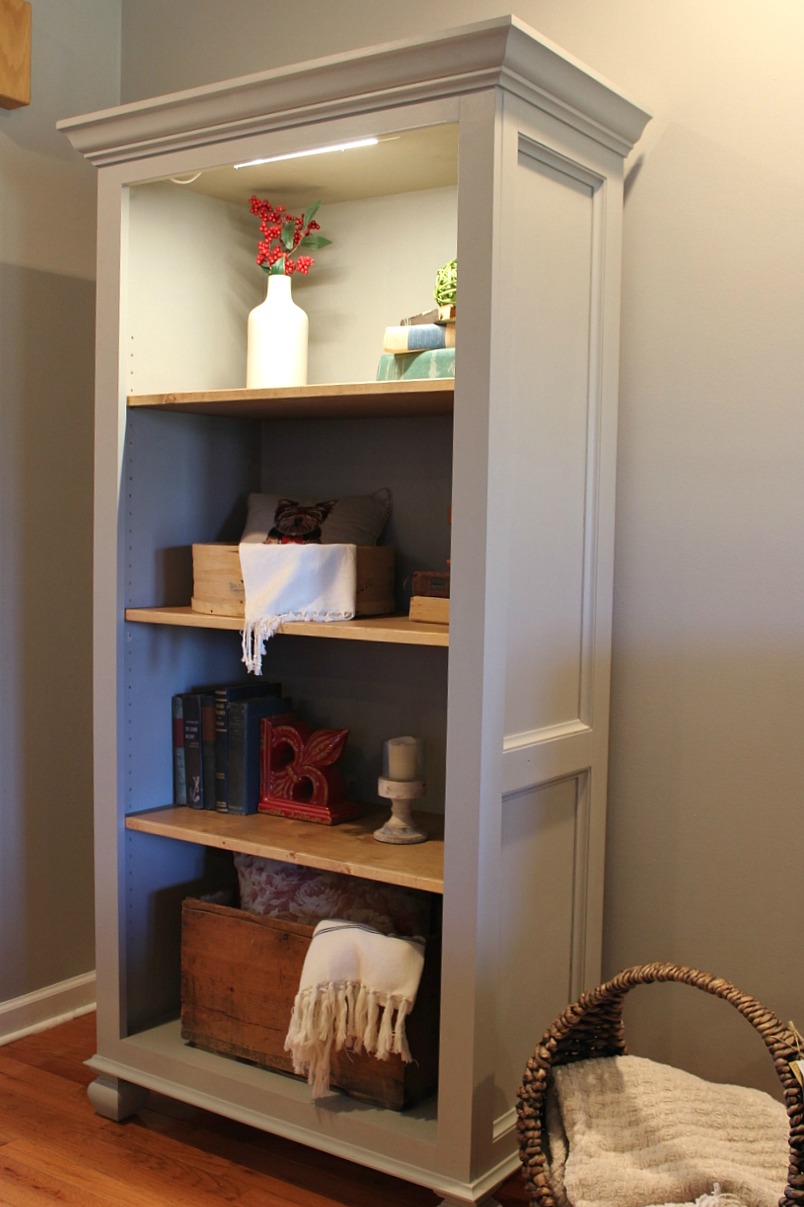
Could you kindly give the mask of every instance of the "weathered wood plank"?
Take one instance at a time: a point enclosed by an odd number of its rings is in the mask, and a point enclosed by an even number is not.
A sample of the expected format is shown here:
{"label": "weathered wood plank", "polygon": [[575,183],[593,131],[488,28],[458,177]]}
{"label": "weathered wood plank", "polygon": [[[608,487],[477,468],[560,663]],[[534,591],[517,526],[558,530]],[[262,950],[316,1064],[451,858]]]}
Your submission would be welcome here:
{"label": "weathered wood plank", "polygon": [[128,406],[258,419],[388,417],[445,414],[453,412],[454,379],[322,384],[264,390],[242,389],[129,396]]}
{"label": "weathered wood plank", "polygon": [[225,850],[235,850],[262,857],[437,893],[443,893],[443,815],[419,813],[414,815],[431,837],[427,843],[410,846],[381,843],[373,838],[373,832],[387,820],[389,810],[370,810],[363,817],[334,826],[312,825],[308,822],[285,818],[277,819],[265,814],[236,815],[177,806],[128,815],[126,828]]}

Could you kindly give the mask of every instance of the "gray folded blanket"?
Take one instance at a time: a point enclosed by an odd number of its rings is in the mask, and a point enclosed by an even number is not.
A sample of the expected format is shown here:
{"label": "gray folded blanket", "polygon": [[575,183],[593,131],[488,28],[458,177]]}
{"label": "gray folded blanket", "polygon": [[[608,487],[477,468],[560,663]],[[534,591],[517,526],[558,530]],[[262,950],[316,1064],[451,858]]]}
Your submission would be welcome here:
{"label": "gray folded blanket", "polygon": [[633,1055],[589,1060],[556,1067],[545,1110],[546,1144],[554,1196],[562,1207],[776,1207],[787,1183],[789,1124],[784,1106],[764,1092],[739,1086],[714,1084],[678,1069]]}

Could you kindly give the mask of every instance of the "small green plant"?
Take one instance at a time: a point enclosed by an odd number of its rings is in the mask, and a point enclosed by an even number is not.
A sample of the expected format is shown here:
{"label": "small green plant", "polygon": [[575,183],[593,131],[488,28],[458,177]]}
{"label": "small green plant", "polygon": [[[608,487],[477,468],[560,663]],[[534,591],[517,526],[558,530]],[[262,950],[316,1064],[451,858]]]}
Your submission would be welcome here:
{"label": "small green plant", "polygon": [[457,285],[457,259],[453,259],[441,267],[436,274],[436,282],[434,292],[434,299],[439,306],[454,305],[456,301]]}

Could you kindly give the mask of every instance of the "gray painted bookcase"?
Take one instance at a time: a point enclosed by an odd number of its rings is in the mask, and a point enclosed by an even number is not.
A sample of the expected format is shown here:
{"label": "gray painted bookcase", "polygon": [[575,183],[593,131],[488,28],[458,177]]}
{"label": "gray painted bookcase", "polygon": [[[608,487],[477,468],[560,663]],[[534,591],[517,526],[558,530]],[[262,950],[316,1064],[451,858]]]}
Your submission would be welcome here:
{"label": "gray painted bookcase", "polygon": [[[623,165],[648,120],[644,111],[514,18],[502,18],[63,121],[64,134],[99,168],[99,237],[95,571],[95,688],[98,1049],[91,1098],[100,1113],[123,1119],[152,1089],[430,1187],[451,1205],[487,1202],[516,1164],[515,1097],[526,1059],[545,1026],[600,970],[605,824]],[[241,674],[238,621],[192,613],[189,548],[194,541],[236,541],[248,490],[361,493],[383,486],[394,494],[391,528],[400,585],[412,569],[440,569],[452,559],[450,628],[392,618],[289,629],[270,644],[266,666],[317,723],[350,726],[356,790],[375,807],[380,741],[398,731],[426,737],[432,840],[420,846],[376,849],[315,825],[290,843],[279,819],[218,817],[171,806],[171,694]],[[186,1046],[178,1027],[181,899],[221,882],[237,849],[443,893],[440,1075],[438,1096],[406,1112],[385,1111],[336,1094],[316,1105],[303,1082]],[[286,391],[245,390],[245,316],[264,291],[248,199],[252,191],[292,206],[321,198],[320,225],[332,240],[295,296],[311,317],[310,386]],[[375,383],[384,327],[430,306],[435,270],[456,253],[461,271],[455,382]],[[367,137],[380,139],[373,148],[236,169],[237,164]]]}

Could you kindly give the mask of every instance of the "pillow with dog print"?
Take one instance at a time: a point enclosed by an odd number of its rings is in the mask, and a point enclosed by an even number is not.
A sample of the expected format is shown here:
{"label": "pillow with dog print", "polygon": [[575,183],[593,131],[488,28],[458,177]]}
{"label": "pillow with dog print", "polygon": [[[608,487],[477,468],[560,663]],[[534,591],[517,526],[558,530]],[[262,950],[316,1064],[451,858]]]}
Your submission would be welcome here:
{"label": "pillow with dog print", "polygon": [[241,541],[248,543],[303,543],[377,545],[391,511],[391,493],[386,487],[369,495],[317,500],[294,495],[274,495],[255,493],[249,494],[247,518]]}

